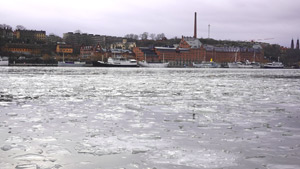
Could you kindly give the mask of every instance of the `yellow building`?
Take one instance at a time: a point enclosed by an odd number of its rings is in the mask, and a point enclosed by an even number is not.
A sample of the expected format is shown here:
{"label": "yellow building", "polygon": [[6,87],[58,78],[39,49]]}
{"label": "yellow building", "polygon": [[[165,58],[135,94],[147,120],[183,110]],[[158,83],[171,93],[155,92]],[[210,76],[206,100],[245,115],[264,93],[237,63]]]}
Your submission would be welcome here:
{"label": "yellow building", "polygon": [[35,56],[41,55],[42,47],[42,46],[35,44],[22,44],[12,43],[8,43],[4,46],[3,50],[7,52],[17,53],[25,55],[37,55]]}
{"label": "yellow building", "polygon": [[56,49],[56,53],[60,53],[71,54],[73,53],[73,49],[71,45],[61,44],[57,44]]}
{"label": "yellow building", "polygon": [[16,39],[18,39],[25,42],[26,43],[33,43],[35,42],[42,43],[46,42],[46,32],[44,31],[28,30],[16,30],[15,33]]}

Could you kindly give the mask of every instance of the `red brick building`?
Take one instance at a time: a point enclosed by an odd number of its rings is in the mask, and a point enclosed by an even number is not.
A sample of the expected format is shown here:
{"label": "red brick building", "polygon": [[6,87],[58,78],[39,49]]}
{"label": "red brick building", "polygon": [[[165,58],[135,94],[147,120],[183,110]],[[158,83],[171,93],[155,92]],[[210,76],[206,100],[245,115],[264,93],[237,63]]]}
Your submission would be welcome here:
{"label": "red brick building", "polygon": [[199,63],[205,61],[210,61],[211,59],[216,62],[221,63],[231,62],[238,61],[244,61],[249,60],[247,61],[254,62],[252,61],[264,63],[267,61],[264,58],[263,50],[261,49],[248,48],[230,47],[222,47],[206,46],[202,45],[198,39],[190,37],[182,37],[179,45],[177,48],[161,47],[150,48],[144,47],[137,47],[133,49],[133,53],[134,52],[138,61],[147,60],[147,62],[164,62],[162,61],[169,62],[170,66],[178,67],[187,66],[192,66],[192,62]]}

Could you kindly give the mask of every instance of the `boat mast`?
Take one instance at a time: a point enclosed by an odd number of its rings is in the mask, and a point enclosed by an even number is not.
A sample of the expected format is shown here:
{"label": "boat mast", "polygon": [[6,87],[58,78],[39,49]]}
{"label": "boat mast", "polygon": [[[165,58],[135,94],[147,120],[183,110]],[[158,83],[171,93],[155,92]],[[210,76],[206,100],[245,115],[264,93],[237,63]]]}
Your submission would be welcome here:
{"label": "boat mast", "polygon": [[235,62],[237,62],[237,54],[238,50],[236,50],[235,57]]}

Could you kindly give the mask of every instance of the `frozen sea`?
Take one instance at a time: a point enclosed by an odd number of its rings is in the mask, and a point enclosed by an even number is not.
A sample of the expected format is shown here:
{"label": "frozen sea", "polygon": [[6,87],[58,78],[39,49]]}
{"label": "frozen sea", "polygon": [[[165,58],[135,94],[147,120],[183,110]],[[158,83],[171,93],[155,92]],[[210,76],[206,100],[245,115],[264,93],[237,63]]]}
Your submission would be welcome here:
{"label": "frozen sea", "polygon": [[38,67],[0,67],[0,169],[134,169],[138,168],[147,169],[196,169],[201,168],[248,169],[300,169],[300,70],[230,69],[154,69],[132,68],[119,69],[115,68],[80,68]]}

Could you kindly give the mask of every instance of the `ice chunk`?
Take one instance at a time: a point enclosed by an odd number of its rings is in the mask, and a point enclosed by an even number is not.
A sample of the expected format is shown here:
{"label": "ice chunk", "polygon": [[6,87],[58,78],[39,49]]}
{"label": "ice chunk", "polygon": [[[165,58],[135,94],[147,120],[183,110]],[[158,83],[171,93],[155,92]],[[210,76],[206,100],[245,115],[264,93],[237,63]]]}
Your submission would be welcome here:
{"label": "ice chunk", "polygon": [[5,145],[0,148],[4,151],[7,151],[13,148],[11,147],[13,146],[7,145]]}
{"label": "ice chunk", "polygon": [[19,165],[18,165],[14,168],[17,169],[39,169],[39,167],[35,164],[21,164]]}
{"label": "ice chunk", "polygon": [[23,161],[44,161],[46,160],[45,156],[38,154],[33,154],[29,153],[29,154],[20,155],[13,158],[15,159]]}

